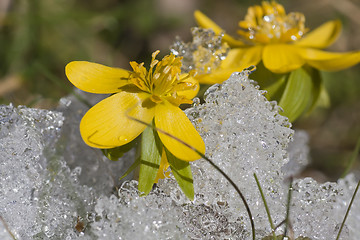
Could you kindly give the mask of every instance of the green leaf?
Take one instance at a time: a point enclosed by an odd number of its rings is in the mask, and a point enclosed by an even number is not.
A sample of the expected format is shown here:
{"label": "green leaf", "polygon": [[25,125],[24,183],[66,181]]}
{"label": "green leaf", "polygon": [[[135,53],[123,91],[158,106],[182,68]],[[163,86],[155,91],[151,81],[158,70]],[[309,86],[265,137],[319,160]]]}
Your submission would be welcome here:
{"label": "green leaf", "polygon": [[292,122],[295,120],[306,111],[311,103],[313,94],[313,83],[310,74],[302,68],[292,71],[288,79],[286,87],[282,96],[280,100],[279,105],[283,108],[284,112],[281,114],[289,118],[289,121]]}
{"label": "green leaf", "polygon": [[150,192],[152,188],[158,171],[160,166],[161,157],[162,149],[162,145],[160,140],[155,130],[150,127],[147,127],[142,134],[141,145],[140,165],[138,190],[142,193],[142,196],[146,195]]}
{"label": "green leaf", "polygon": [[320,94],[318,100],[316,104],[317,107],[329,108],[331,104],[331,102],[329,94],[325,86],[324,81],[321,82],[320,90]]}
{"label": "green leaf", "polygon": [[191,169],[189,162],[183,161],[177,158],[172,154],[165,148],[167,158],[173,174],[177,182],[184,193],[192,202],[194,199],[194,194],[193,179]]}
{"label": "green leaf", "polygon": [[134,146],[137,141],[135,138],[134,140],[126,144],[115,148],[107,149],[102,149],[103,154],[109,159],[113,161],[118,161],[119,159],[120,158]]}
{"label": "green leaf", "polygon": [[320,72],[316,69],[307,66],[289,73],[283,74],[277,74],[272,72],[265,68],[261,61],[257,66],[256,71],[252,74],[252,78],[257,81],[261,88],[262,89],[268,92],[264,95],[270,100],[276,100],[285,112],[281,114],[288,117],[291,122],[292,122],[305,113],[310,113],[314,108],[320,104],[326,104],[329,102],[323,85],[323,81]]}
{"label": "green leaf", "polygon": [[307,113],[309,113],[311,112],[318,106],[319,102],[321,95],[322,92],[326,92],[320,72],[317,69],[309,67],[304,67],[304,68],[310,76],[312,80],[313,85],[312,89],[312,93],[310,105],[308,111],[307,109]]}

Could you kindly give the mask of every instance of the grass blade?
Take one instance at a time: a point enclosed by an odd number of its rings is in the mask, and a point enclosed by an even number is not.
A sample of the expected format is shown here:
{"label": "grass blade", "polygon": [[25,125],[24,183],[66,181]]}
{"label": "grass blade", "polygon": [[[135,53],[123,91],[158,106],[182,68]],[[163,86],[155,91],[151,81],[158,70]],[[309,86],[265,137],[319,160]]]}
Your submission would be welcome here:
{"label": "grass blade", "polygon": [[360,179],[357,185],[353,195],[352,194],[352,198],[350,202],[345,215],[340,228],[336,239],[337,240],[339,239],[341,233],[346,221],[347,217],[349,213],[354,200],[360,185]]}
{"label": "grass blade", "polygon": [[289,223],[290,204],[291,202],[292,192],[293,188],[292,187],[293,179],[291,176],[290,181],[288,194],[287,203],[286,217],[284,221],[285,222],[285,226],[284,233],[282,239],[287,235],[287,231]]}
{"label": "grass blade", "polygon": [[346,168],[341,176],[341,178],[344,178],[348,173],[351,169],[356,160],[360,150],[360,138],[359,136],[357,143],[353,152],[352,153],[351,158],[350,156],[349,162]]}
{"label": "grass blade", "polygon": [[259,181],[257,177],[256,173],[253,174],[257,184],[261,197],[263,201],[268,218],[273,234],[273,239],[276,240],[275,227],[272,220],[269,208],[268,207],[266,200],[264,195]]}

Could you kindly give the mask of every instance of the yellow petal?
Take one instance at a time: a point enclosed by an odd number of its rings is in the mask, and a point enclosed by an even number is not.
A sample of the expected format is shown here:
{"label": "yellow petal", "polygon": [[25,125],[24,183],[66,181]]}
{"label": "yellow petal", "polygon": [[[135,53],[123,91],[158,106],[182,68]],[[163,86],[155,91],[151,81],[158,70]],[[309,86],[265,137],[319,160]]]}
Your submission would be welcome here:
{"label": "yellow petal", "polygon": [[231,48],[240,47],[246,46],[247,45],[242,42],[243,41],[237,40],[229,35],[225,33],[222,39],[223,42],[227,42],[228,44]]}
{"label": "yellow petal", "polygon": [[331,71],[337,71],[345,69],[357,64],[360,62],[360,51],[352,52],[340,53],[336,53],[328,52],[309,48],[301,50],[301,54],[308,64],[320,70]]}
{"label": "yellow petal", "polygon": [[150,94],[145,93],[136,93],[120,92],[103,100],[91,108],[84,116],[80,124],[80,130],[82,138],[89,146],[102,149],[111,148],[123,145],[131,141],[139,135],[148,126],[137,122],[128,118],[127,115],[138,119],[148,123],[152,121],[155,111],[154,104],[150,105],[150,101],[146,101]]}
{"label": "yellow petal", "polygon": [[[212,29],[215,33],[217,35],[219,35],[226,32],[214,22],[201,12],[197,10],[194,12],[194,16],[197,23],[200,27],[208,29]],[[240,41],[235,39],[229,35],[225,33],[222,39],[223,41],[228,43],[230,47],[246,46],[245,45],[242,41]]]}
{"label": "yellow petal", "polygon": [[221,63],[218,69],[215,70],[209,74],[205,74],[197,76],[195,76],[201,84],[210,84],[221,83],[229,78],[231,74],[235,72],[239,72],[246,68],[250,67],[252,65],[256,65],[260,62],[262,54],[263,46],[257,45],[259,46],[255,46],[246,48],[235,48],[230,50],[226,58]]}
{"label": "yellow petal", "polygon": [[67,64],[65,70],[66,74],[70,82],[78,88],[82,90],[87,92],[103,94],[119,92],[121,87],[128,83],[127,79],[128,79],[130,72],[126,70],[118,68],[113,68],[109,67],[99,64],[90,62],[82,61],[74,61]]}
{"label": "yellow petal", "polygon": [[306,63],[305,61],[300,53],[302,49],[292,45],[280,44],[272,44],[264,46],[262,59],[265,67],[271,71],[275,73],[285,73],[299,68]]}
{"label": "yellow petal", "polygon": [[304,47],[321,48],[319,49],[325,48],[331,45],[338,37],[341,31],[342,27],[341,23],[338,19],[334,21],[330,21],[323,24],[319,27],[315,29],[307,34],[302,38],[294,43],[294,44],[298,46]]}
{"label": "yellow petal", "polygon": [[232,73],[241,71],[245,68],[240,67],[236,68],[229,68],[225,69],[219,68],[215,70],[209,74],[202,74],[194,77],[198,80],[200,84],[206,84],[210,85],[218,83],[221,83],[226,80],[230,77]]}
{"label": "yellow petal", "polygon": [[[189,99],[193,99],[197,94],[199,90],[199,83],[196,79],[192,77],[189,77],[182,82],[184,82],[194,87],[191,87],[193,88],[177,91],[177,95],[185,97]],[[179,77],[182,78],[183,76],[183,75]]]}
{"label": "yellow petal", "polygon": [[169,166],[170,166],[168,162],[165,150],[164,148],[162,154],[161,159],[160,166],[156,177],[154,181],[154,183],[158,183],[158,180],[161,179],[168,178],[170,175],[170,170],[168,170]]}
{"label": "yellow petal", "polygon": [[[195,148],[202,153],[205,153],[205,145],[201,137],[185,114],[181,109],[177,107],[166,101],[162,102],[164,103],[156,105],[155,118],[155,125],[156,127],[177,138]],[[180,142],[172,137],[158,131],[159,136],[162,142],[167,149],[176,157],[181,160],[186,161],[193,161],[202,157],[197,153]]]}
{"label": "yellow petal", "polygon": [[231,49],[228,54],[226,58],[221,62],[221,66],[220,67],[224,69],[228,68],[237,67],[246,68],[252,65],[257,65],[260,61],[261,60],[263,47],[259,45],[255,46],[243,48],[239,48]]}

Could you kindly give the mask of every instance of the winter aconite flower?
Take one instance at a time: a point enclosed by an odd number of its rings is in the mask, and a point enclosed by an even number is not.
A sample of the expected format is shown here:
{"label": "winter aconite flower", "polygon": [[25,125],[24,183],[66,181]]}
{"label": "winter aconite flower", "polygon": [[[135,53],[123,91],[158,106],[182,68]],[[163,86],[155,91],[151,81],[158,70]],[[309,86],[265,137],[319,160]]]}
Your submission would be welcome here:
{"label": "winter aconite flower", "polygon": [[[333,53],[320,50],[329,46],[336,40],[341,30],[341,25],[340,21],[329,21],[309,33],[305,25],[305,18],[303,14],[298,12],[293,12],[286,14],[283,6],[275,2],[270,2],[264,1],[261,6],[255,6],[249,7],[245,19],[239,22],[238,39],[224,33],[223,41],[228,43],[232,49],[230,51],[227,58],[220,67],[218,72],[215,71],[213,76],[210,75],[208,79],[204,76],[199,80],[205,83],[209,83],[220,82],[226,79],[230,73],[226,69],[246,68],[252,65],[257,65],[261,60],[266,68],[274,73],[286,73],[297,69],[306,64],[319,70],[332,71],[336,71],[344,69],[357,64],[360,60],[360,51],[341,53]],[[218,34],[226,32],[215,23],[199,11],[195,11],[195,18],[200,27],[213,29]]]}
{"label": "winter aconite flower", "polygon": [[141,142],[135,145],[140,149],[139,156],[123,177],[140,164],[139,170],[138,189],[144,195],[148,194],[158,180],[169,176],[170,172],[168,168],[170,167],[176,180],[187,197],[193,199],[194,195],[192,175],[189,162],[201,158],[198,153],[184,144],[185,143],[194,148],[201,153],[205,153],[205,146],[202,139],[179,105],[185,103],[190,104],[200,88],[198,82],[192,77],[193,73],[181,74],[181,57],[176,57],[172,54],[166,56],[160,61],[155,59],[159,51],[152,53],[152,59],[148,70],[144,67],[144,63],[130,62],[132,71],[117,68],[113,68],[91,62],[79,61],[70,62],[66,67],[66,74],[69,80],[77,87],[86,92],[112,95],[92,107],[83,117],[80,124],[80,130],[82,138],[89,146],[102,149],[107,157],[112,160],[116,160],[129,148],[127,144],[133,141],[141,134]]}
{"label": "winter aconite flower", "polygon": [[338,71],[352,66],[360,62],[360,51],[341,53],[333,53],[320,50],[329,46],[336,40],[341,30],[341,21],[329,21],[311,32],[305,26],[305,18],[302,13],[294,12],[287,14],[282,6],[274,1],[270,2],[263,1],[261,6],[257,5],[249,7],[244,20],[239,22],[238,38],[225,34],[224,30],[199,11],[195,11],[195,17],[200,27],[211,29],[218,35],[223,34],[223,42],[227,43],[231,48],[226,57],[221,63],[218,68],[207,74],[201,74],[197,76],[198,81],[203,84],[221,83],[229,77],[234,71],[240,71],[253,65],[257,65],[257,70],[252,74],[253,79],[257,81],[261,88],[267,91],[266,97],[270,100],[276,100],[283,110],[282,114],[288,117],[291,122],[295,120],[302,115],[311,111],[315,106],[320,105],[327,106],[329,102],[322,78],[319,70],[330,71]]}
{"label": "winter aconite flower", "polygon": [[[130,118],[134,118],[155,126],[196,148],[201,152],[205,153],[205,145],[199,134],[179,106],[183,103],[192,103],[192,99],[198,92],[199,85],[190,74],[180,74],[181,59],[171,54],[166,56],[160,61],[155,59],[159,51],[152,53],[152,59],[149,70],[145,68],[143,63],[130,62],[132,71],[117,68],[113,68],[94,63],[82,61],[70,62],[66,67],[66,74],[69,80],[78,88],[86,92],[102,94],[114,94],[92,107],[84,116],[80,124],[80,130],[82,138],[89,146],[104,149],[109,149],[124,145],[132,141],[145,130],[147,126]],[[201,158],[198,154],[166,134],[157,132],[162,144],[173,156],[183,161],[193,161]],[[169,165],[166,161],[161,164],[162,168]]]}

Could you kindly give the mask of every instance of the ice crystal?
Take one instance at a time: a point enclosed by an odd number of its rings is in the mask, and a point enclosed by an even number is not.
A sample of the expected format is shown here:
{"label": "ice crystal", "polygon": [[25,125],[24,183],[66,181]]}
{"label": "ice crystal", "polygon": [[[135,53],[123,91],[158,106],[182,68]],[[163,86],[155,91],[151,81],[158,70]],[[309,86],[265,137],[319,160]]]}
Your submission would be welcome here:
{"label": "ice crystal", "polygon": [[225,59],[229,50],[228,44],[221,43],[222,35],[216,36],[214,32],[210,29],[204,29],[195,27],[191,29],[193,37],[193,42],[185,43],[177,36],[176,40],[170,48],[170,50],[174,55],[183,57],[182,62],[182,72],[188,72],[192,70],[196,70],[198,74],[202,74],[209,73],[220,65],[221,61]]}
{"label": "ice crystal", "polygon": [[[93,105],[107,96],[103,95],[90,94],[79,91],[77,91],[76,96],[69,96],[61,99],[57,110],[63,113],[66,120],[61,130],[61,134],[59,144],[58,144],[61,149],[57,154],[62,155],[68,165],[72,170],[77,167],[79,184],[85,184],[92,187],[98,193],[109,194],[113,192],[115,186],[120,185],[119,174],[124,173],[130,165],[135,153],[134,149],[131,150],[123,157],[118,161],[110,161],[103,155],[99,149],[91,148],[85,144],[80,135],[79,124],[83,116],[89,109],[89,105]],[[129,177],[133,176],[131,173]],[[80,97],[81,101],[78,98]]]}
{"label": "ice crystal", "polygon": [[74,226],[77,216],[85,217],[90,209],[93,201],[92,193],[87,187],[83,187],[76,184],[76,173],[72,173],[63,160],[55,156],[57,142],[64,119],[61,113],[22,107],[15,108],[11,106],[0,106],[0,179],[0,214],[16,239],[49,239],[55,237],[59,239],[64,239],[69,236],[77,236]]}

